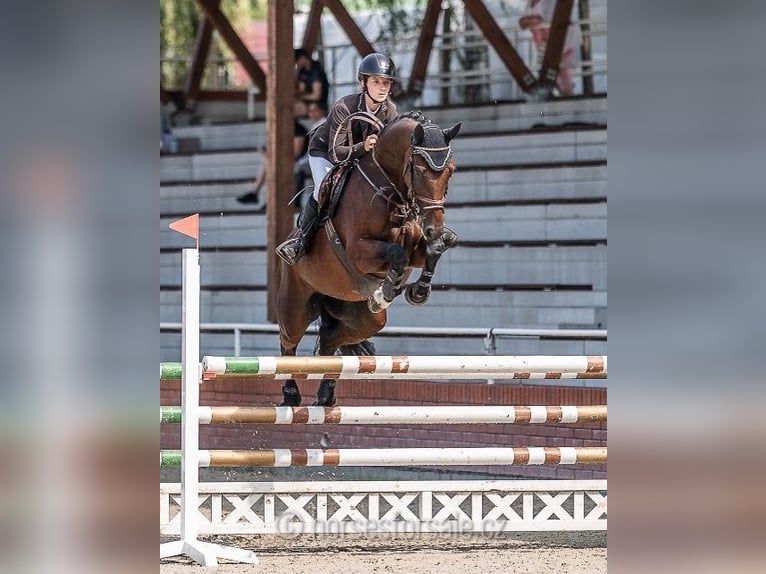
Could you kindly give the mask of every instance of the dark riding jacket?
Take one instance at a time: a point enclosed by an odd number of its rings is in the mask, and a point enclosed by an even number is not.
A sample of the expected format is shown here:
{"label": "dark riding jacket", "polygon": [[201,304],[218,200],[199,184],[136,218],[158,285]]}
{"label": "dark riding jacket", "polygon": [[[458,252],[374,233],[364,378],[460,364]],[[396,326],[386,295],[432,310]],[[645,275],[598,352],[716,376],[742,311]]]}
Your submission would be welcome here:
{"label": "dark riding jacket", "polygon": [[[315,129],[311,136],[309,147],[309,156],[323,157],[336,164],[348,159],[357,159],[365,154],[364,141],[374,130],[373,126],[363,121],[356,121],[346,122],[344,126],[340,126],[346,117],[356,112],[366,111],[366,107],[363,92],[343,97],[336,102],[329,114],[327,120]],[[397,109],[394,103],[387,98],[374,114],[382,123],[386,124],[397,116]],[[337,141],[335,147],[330,149],[333,141]]]}

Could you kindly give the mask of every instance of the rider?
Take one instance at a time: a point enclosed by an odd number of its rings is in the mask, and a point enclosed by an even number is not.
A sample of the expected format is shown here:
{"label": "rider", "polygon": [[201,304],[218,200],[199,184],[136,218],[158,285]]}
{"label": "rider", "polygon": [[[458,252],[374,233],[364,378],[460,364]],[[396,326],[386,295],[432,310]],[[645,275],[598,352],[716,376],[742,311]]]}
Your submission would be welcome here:
{"label": "rider", "polygon": [[395,65],[390,57],[381,53],[371,53],[363,58],[359,65],[357,77],[363,91],[340,98],[335,104],[326,121],[315,129],[311,137],[309,147],[309,161],[314,183],[313,194],[303,209],[298,219],[298,226],[283,243],[276,248],[276,253],[291,266],[305,254],[319,221],[317,200],[321,184],[326,175],[335,164],[358,159],[374,148],[379,138],[372,125],[362,121],[343,122],[351,113],[366,112],[373,115],[385,125],[397,116],[396,105],[388,99],[396,73]]}

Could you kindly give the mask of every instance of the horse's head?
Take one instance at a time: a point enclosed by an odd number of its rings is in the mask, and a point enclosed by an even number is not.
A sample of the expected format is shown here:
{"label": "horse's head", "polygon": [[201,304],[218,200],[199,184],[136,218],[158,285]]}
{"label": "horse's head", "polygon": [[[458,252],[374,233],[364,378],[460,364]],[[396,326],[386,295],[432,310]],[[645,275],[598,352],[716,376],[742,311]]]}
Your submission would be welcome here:
{"label": "horse's head", "polygon": [[459,132],[462,124],[458,123],[450,128],[444,129],[432,123],[417,111],[399,117],[387,126],[381,134],[375,153],[381,165],[402,188],[406,189],[407,201],[414,205],[422,216],[422,228],[426,241],[431,241],[441,236],[443,228],[444,205],[447,195],[449,179],[456,168],[450,142]]}

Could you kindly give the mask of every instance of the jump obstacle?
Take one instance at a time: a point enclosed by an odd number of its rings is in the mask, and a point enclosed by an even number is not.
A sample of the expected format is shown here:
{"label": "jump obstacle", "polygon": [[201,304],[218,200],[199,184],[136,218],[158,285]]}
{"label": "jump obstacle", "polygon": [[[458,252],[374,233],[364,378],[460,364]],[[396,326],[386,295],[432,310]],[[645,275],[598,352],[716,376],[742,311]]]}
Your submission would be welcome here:
{"label": "jump obstacle", "polygon": [[[607,422],[607,405],[585,406],[405,406],[354,407],[343,406],[329,407],[247,407],[199,406],[199,424],[418,424],[521,424]],[[160,424],[180,423],[182,419],[182,408],[178,406],[161,406],[160,411]]]}
{"label": "jump obstacle", "polygon": [[[428,356],[372,357],[204,357],[200,364],[195,361],[199,354],[199,257],[197,249],[183,249],[183,297],[182,362],[161,364],[160,379],[182,379],[182,407],[161,407],[161,423],[182,423],[182,450],[160,451],[160,466],[182,468],[180,499],[173,496],[173,486],[161,490],[161,520],[166,519],[162,532],[180,532],[181,540],[161,544],[161,558],[184,553],[206,566],[217,566],[217,556],[248,563],[258,563],[253,552],[199,541],[200,524],[214,524],[198,510],[208,497],[200,497],[199,467],[255,466],[268,467],[326,466],[362,466],[600,464],[607,462],[607,449],[599,447],[561,447],[333,449],[199,450],[199,424],[234,423],[301,424],[395,424],[592,422],[606,420],[606,406],[586,407],[335,407],[199,407],[199,385],[203,380],[232,378],[277,379],[355,378],[360,379],[607,378],[607,356],[444,357]],[[551,530],[538,524],[542,519],[555,517],[561,529],[606,529],[606,481],[590,481],[589,489],[571,488],[576,481],[549,481],[566,483],[565,493],[536,495],[544,502],[544,510],[535,515],[530,497],[524,496],[521,513],[514,510],[510,503],[521,495],[471,494],[472,504],[486,496],[495,506],[480,523],[481,528],[501,517],[494,530]],[[453,524],[464,512],[453,499],[441,509],[451,511],[445,516],[431,516],[432,524],[416,530],[429,531]],[[408,516],[398,524],[410,524],[412,512],[405,507],[419,494],[410,493],[401,497],[385,498],[397,511],[392,518]],[[236,525],[245,514],[254,517],[252,506],[260,496],[248,495],[225,520],[229,526]],[[376,515],[378,500],[367,494],[333,498],[345,508],[368,496],[370,516]],[[365,519],[365,532],[390,532],[393,526]],[[358,527],[358,522],[344,520],[349,512],[337,519],[338,510],[325,525]],[[290,520],[288,525],[277,525],[281,532],[306,532]],[[171,498],[180,503],[180,513],[171,521],[169,510]],[[212,497],[212,515],[221,514],[222,497]],[[473,510],[470,529],[476,530],[478,510]],[[574,506],[571,512],[562,506],[571,495]],[[522,528],[507,525],[525,520]],[[274,508],[265,512],[274,521]],[[424,490],[421,507],[427,498]]]}

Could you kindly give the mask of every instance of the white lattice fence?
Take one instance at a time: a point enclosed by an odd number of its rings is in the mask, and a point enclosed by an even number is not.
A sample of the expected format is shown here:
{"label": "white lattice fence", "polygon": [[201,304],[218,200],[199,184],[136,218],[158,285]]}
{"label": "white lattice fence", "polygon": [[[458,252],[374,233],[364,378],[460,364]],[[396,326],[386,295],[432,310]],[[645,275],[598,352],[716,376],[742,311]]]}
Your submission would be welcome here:
{"label": "white lattice fence", "polygon": [[[447,532],[562,531],[607,530],[607,480],[504,480],[500,481],[412,481],[408,482],[364,481],[264,483],[256,482],[200,482],[198,522],[200,534],[295,534]],[[160,487],[160,518],[162,535],[177,535],[180,531],[180,483],[165,483]]]}

